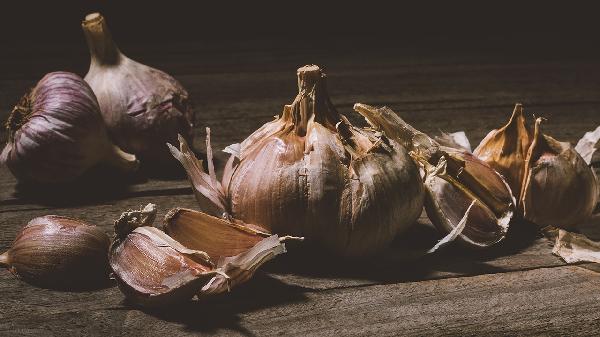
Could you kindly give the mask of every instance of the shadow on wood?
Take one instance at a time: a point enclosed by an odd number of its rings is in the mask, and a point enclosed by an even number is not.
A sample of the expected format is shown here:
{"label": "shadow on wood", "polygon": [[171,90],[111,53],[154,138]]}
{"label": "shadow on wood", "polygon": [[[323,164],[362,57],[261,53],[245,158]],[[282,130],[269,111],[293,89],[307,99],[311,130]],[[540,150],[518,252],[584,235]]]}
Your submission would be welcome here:
{"label": "shadow on wood", "polygon": [[392,247],[378,256],[366,259],[342,259],[334,257],[313,247],[297,243],[288,243],[288,253],[276,259],[265,268],[266,271],[282,275],[298,275],[311,278],[320,278],[366,280],[378,283],[392,283],[491,273],[501,273],[509,270],[487,263],[487,261],[516,254],[529,248],[541,236],[536,228],[524,221],[515,221],[511,226],[510,234],[505,241],[489,249],[478,250],[454,244],[443,248],[432,254],[423,254],[440,239],[440,235],[432,225],[420,223],[414,226],[407,232],[400,236],[393,242]]}
{"label": "shadow on wood", "polygon": [[150,309],[140,308],[146,313],[166,321],[184,324],[186,329],[199,332],[214,333],[221,329],[226,329],[235,331],[245,335],[253,336],[253,333],[240,324],[241,319],[238,315],[272,307],[306,301],[305,290],[300,287],[291,286],[262,273],[257,273],[250,282],[235,288],[230,292],[207,298],[192,301],[168,308]]}

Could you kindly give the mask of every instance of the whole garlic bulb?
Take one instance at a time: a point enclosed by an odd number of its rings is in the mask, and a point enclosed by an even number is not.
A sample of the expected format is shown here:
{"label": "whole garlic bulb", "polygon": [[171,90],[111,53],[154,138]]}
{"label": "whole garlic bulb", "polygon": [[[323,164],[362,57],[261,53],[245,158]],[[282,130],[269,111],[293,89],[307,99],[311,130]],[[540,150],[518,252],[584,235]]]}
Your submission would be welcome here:
{"label": "whole garlic bulb", "polygon": [[209,174],[204,173],[201,166],[182,139],[180,151],[171,146],[172,154],[183,164],[196,190],[202,208],[219,216],[231,217],[260,226],[271,232],[302,236],[339,255],[358,256],[373,254],[388,246],[395,236],[414,223],[421,212],[423,204],[423,185],[417,168],[403,147],[383,134],[367,128],[357,128],[336,111],[326,92],[325,75],[318,66],[311,65],[297,69],[299,93],[292,104],[285,107],[283,113],[273,121],[265,124],[240,144],[230,146],[228,151],[233,153],[225,168],[222,183],[217,181],[210,159],[211,151],[208,143]]}
{"label": "whole garlic bulb", "polygon": [[178,81],[164,72],[139,63],[122,54],[113,40],[103,16],[97,13],[87,15],[82,26],[89,48],[91,56],[90,68],[85,78],[97,96],[103,118],[115,143],[126,151],[136,154],[143,163],[171,164],[171,156],[164,146],[165,142],[175,142],[179,133],[190,142],[192,137],[192,124],[194,120],[194,113],[187,92]]}
{"label": "whole garlic bulb", "polygon": [[74,289],[87,288],[107,281],[109,269],[108,260],[108,251],[110,243],[108,236],[100,229],[76,219],[53,215],[48,215],[33,219],[20,231],[10,249],[0,256],[0,266],[4,266],[17,276],[33,284],[51,288]]}
{"label": "whole garlic bulb", "polygon": [[96,97],[87,83],[77,75],[69,72],[53,72],[44,76],[31,91],[23,96],[10,115],[7,122],[7,128],[9,139],[0,157],[0,162],[6,164],[12,173],[20,180],[42,183],[59,183],[74,180],[86,171],[99,163],[107,163],[125,171],[133,171],[139,166],[135,156],[124,152],[110,141],[100,113]]}
{"label": "whole garlic bulb", "polygon": [[526,123],[521,105],[517,104],[510,120],[504,127],[490,132],[473,152],[475,154],[495,168],[504,176],[509,177],[519,202],[519,208],[525,218],[539,225],[549,225],[569,229],[582,223],[590,217],[598,201],[598,182],[594,171],[568,142],[560,142],[541,132],[541,118],[536,119],[533,130]]}

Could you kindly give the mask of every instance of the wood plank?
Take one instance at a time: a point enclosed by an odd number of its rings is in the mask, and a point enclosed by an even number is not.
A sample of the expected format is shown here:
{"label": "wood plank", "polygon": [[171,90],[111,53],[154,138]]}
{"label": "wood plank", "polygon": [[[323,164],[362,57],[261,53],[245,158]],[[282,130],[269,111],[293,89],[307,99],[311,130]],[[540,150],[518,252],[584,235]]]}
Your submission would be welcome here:
{"label": "wood plank", "polygon": [[14,283],[5,273],[0,274],[3,294],[0,309],[0,333],[16,336],[77,334],[94,335],[158,335],[182,336],[202,334],[263,335],[397,335],[418,336],[427,335],[464,336],[487,335],[501,336],[510,335],[528,336],[551,335],[587,336],[600,328],[600,279],[594,272],[573,266],[564,266],[526,271],[438,280],[338,289],[314,292],[291,286],[263,275],[227,295],[202,302],[182,305],[162,310],[144,311],[125,306],[116,287],[91,292],[69,293],[33,288],[21,283]]}
{"label": "wood plank", "polygon": [[[517,270],[564,265],[562,261],[551,254],[551,245],[533,229],[519,223],[513,225],[510,237],[498,247],[484,251],[476,251],[459,247],[450,247],[430,256],[421,259],[407,258],[416,251],[423,251],[434,245],[440,237],[424,213],[410,231],[397,238],[388,251],[378,257],[362,261],[346,261],[329,257],[329,254],[320,252],[306,244],[288,243],[288,254],[279,257],[267,266],[266,271],[273,277],[288,285],[310,289],[329,289],[362,285],[392,283],[429,279],[437,279],[469,275],[507,272]],[[192,194],[176,195],[143,196],[79,207],[55,208],[10,208],[6,206],[0,214],[0,250],[7,250],[19,229],[34,217],[51,214],[75,217],[99,226],[112,236],[113,222],[126,209],[135,209],[150,202],[156,203],[158,207],[158,216],[155,225],[160,227],[164,216],[169,209],[176,207],[197,209],[197,204]]]}

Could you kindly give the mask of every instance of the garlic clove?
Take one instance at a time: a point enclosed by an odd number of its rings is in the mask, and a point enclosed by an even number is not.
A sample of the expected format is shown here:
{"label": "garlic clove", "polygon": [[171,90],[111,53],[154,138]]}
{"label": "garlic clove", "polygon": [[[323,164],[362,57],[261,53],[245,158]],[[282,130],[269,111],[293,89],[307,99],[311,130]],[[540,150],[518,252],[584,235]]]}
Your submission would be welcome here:
{"label": "garlic clove", "polygon": [[47,288],[70,289],[82,289],[98,286],[108,281],[108,273],[109,269],[107,256],[110,240],[106,234],[98,228],[76,219],[53,215],[48,215],[32,219],[18,234],[10,249],[0,256],[0,266],[7,268],[16,276],[32,284]]}
{"label": "garlic clove", "polygon": [[[509,186],[495,170],[469,153],[459,148],[443,146],[406,122],[387,107],[376,108],[365,104],[357,103],[354,107],[375,130],[381,130],[392,139],[404,144],[411,151],[411,155],[426,173],[424,184],[426,192],[425,205],[430,220],[442,233],[447,234],[457,228],[463,218],[467,216],[466,226],[458,237],[466,244],[476,247],[487,247],[499,242],[505,237],[516,203]],[[467,209],[472,209],[468,215]]]}
{"label": "garlic clove", "polygon": [[144,162],[165,165],[171,164],[171,156],[163,145],[168,142],[176,142],[178,133],[183,135],[188,141],[192,141],[192,131],[194,119],[194,113],[188,93],[178,81],[164,72],[139,63],[122,54],[113,40],[104,17],[98,13],[88,14],[81,25],[89,47],[91,58],[90,67],[85,78],[96,95],[104,121],[113,140],[124,150],[135,154]]}
{"label": "garlic clove", "polygon": [[74,180],[96,165],[106,163],[126,172],[136,171],[139,164],[135,156],[124,152],[110,141],[102,119],[96,97],[87,83],[77,75],[69,72],[54,72],[45,75],[30,92],[24,95],[12,111],[7,122],[8,141],[0,157],[0,162],[5,163],[18,180],[37,183],[62,183]]}
{"label": "garlic clove", "polygon": [[[277,236],[262,237],[253,245],[249,242],[255,237],[245,237],[244,245],[238,245],[233,248],[221,230],[224,224],[222,220],[201,213],[198,222],[194,211],[178,210],[170,212],[167,228],[176,235],[181,235],[189,243],[204,247],[212,254],[185,246],[164,232],[154,227],[150,227],[156,213],[155,205],[150,204],[141,210],[124,212],[115,223],[116,236],[110,251],[110,263],[121,290],[130,301],[141,306],[161,306],[188,300],[196,296],[203,297],[227,291],[233,286],[248,280],[259,266],[278,254],[285,252],[285,248]],[[230,235],[243,227],[232,225],[226,229]],[[191,235],[199,235],[198,239],[190,238]],[[239,251],[237,255],[228,255]]]}
{"label": "garlic clove", "polygon": [[169,211],[164,220],[164,232],[188,248],[205,251],[215,262],[224,257],[237,255],[251,248],[267,237],[272,235],[257,227],[225,220],[200,212],[187,209],[177,208]]}
{"label": "garlic clove", "polygon": [[508,208],[497,216],[491,207],[477,196],[474,192],[452,176],[447,173],[447,165],[445,158],[441,158],[438,165],[434,167],[426,163],[426,175],[424,183],[426,192],[425,206],[428,216],[436,227],[445,233],[453,231],[470,208],[464,228],[458,236],[458,240],[472,247],[489,247],[501,241],[506,236],[510,220],[513,214],[512,209]]}
{"label": "garlic clove", "polygon": [[489,165],[504,177],[514,193],[515,197],[519,197],[522,183],[524,179],[524,166],[528,149],[532,141],[531,133],[524,117],[522,104],[517,103],[510,119],[506,125],[499,129],[493,130],[485,137],[474,151],[474,155]]}
{"label": "garlic clove", "polygon": [[572,229],[576,225],[584,222],[590,217],[596,206],[599,192],[597,178],[594,171],[571,145],[566,142],[560,142],[549,136],[543,134],[541,130],[542,119],[538,118],[535,123],[532,142],[527,154],[525,165],[525,178],[520,199],[522,210],[525,218],[539,225],[551,225],[566,229]]}
{"label": "garlic clove", "polygon": [[279,238],[277,235],[271,235],[258,227],[237,221],[229,221],[217,218],[201,212],[180,208],[171,210],[165,217],[164,228],[166,233],[189,248],[205,251],[213,261],[218,261],[217,268],[221,268],[223,274],[217,275],[211,283],[206,285],[198,295],[203,296],[223,292],[250,279],[256,270],[262,265],[277,255],[285,252],[285,247],[282,242],[288,239],[303,239],[289,236]]}

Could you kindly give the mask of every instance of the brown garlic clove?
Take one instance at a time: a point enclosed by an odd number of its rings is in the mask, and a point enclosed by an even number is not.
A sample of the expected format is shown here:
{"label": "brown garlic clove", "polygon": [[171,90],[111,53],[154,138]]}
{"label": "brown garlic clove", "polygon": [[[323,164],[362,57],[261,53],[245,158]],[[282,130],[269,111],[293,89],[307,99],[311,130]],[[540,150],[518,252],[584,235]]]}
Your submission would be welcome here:
{"label": "brown garlic clove", "polygon": [[63,289],[84,289],[105,284],[108,280],[109,269],[107,255],[111,239],[100,229],[76,219],[53,215],[48,215],[32,219],[18,234],[10,249],[0,256],[0,265],[7,268],[18,277],[32,284],[44,287]]}
{"label": "brown garlic clove", "polygon": [[213,261],[219,261],[217,265],[228,278],[218,275],[210,285],[203,289],[199,296],[203,296],[223,292],[250,279],[254,273],[260,266],[285,250],[284,245],[277,243],[290,239],[302,239],[288,236],[279,238],[268,233],[256,226],[245,224],[239,221],[229,221],[211,216],[205,213],[187,209],[176,208],[169,211],[164,220],[164,229],[166,233],[189,248],[206,252]]}
{"label": "brown garlic clove", "polygon": [[[513,213],[511,208],[507,208],[497,215],[492,207],[465,185],[448,173],[446,160],[442,157],[438,165],[434,167],[425,162],[426,174],[424,183],[426,191],[425,206],[428,216],[432,222],[441,232],[448,233],[453,231],[460,222],[462,218],[466,216],[466,222],[462,231],[456,239],[473,247],[489,247],[499,242],[506,236]],[[489,180],[493,181],[498,178],[492,176]],[[469,208],[470,212],[466,214]]]}
{"label": "brown garlic clove", "polygon": [[530,128],[526,125],[522,104],[517,103],[510,119],[506,125],[499,129],[493,130],[485,137],[474,151],[473,154],[481,160],[485,162],[502,175],[506,180],[514,194],[515,198],[519,197],[524,177],[524,167],[528,149],[532,141]]}
{"label": "brown garlic clove", "polygon": [[488,165],[461,148],[443,146],[425,134],[415,129],[387,107],[378,108],[358,103],[354,107],[357,112],[364,116],[372,127],[383,132],[391,138],[403,144],[409,148],[414,159],[426,172],[424,184],[426,192],[425,205],[428,216],[434,225],[444,234],[450,233],[460,225],[462,219],[466,217],[465,227],[458,237],[462,242],[474,247],[487,247],[501,241],[506,235],[509,223],[514,213],[515,201],[510,188],[501,176]]}
{"label": "brown garlic clove", "polygon": [[594,171],[571,145],[567,142],[560,142],[549,136],[543,134],[541,130],[542,119],[538,118],[535,123],[532,142],[528,151],[524,169],[525,175],[520,202],[524,217],[529,220],[539,225],[551,225],[566,229],[571,229],[575,226],[586,221],[592,214],[598,201],[599,192],[597,178]]}
{"label": "brown garlic clove", "polygon": [[[110,263],[121,290],[131,302],[144,306],[159,306],[189,300],[196,296],[206,296],[227,291],[233,285],[247,280],[258,266],[274,256],[285,251],[284,247],[276,236],[263,238],[255,244],[246,249],[240,249],[241,253],[231,256],[210,255],[204,251],[186,247],[159,229],[149,226],[153,220],[157,210],[154,205],[150,204],[141,210],[125,212],[115,223],[116,236],[110,250]],[[201,224],[206,231],[201,233],[201,238],[191,242],[201,242],[212,252],[219,251],[225,253],[232,252],[226,249],[219,250],[220,245],[231,244],[226,242],[221,231],[222,219],[204,218]],[[178,225],[183,217],[176,215],[179,211],[173,211],[169,217],[173,230],[184,237],[197,235],[192,226]]]}

